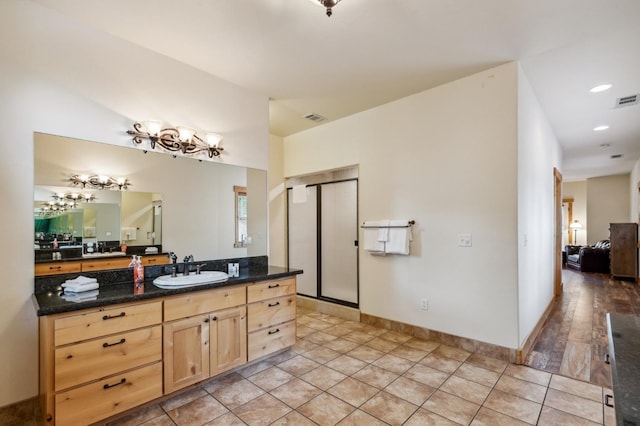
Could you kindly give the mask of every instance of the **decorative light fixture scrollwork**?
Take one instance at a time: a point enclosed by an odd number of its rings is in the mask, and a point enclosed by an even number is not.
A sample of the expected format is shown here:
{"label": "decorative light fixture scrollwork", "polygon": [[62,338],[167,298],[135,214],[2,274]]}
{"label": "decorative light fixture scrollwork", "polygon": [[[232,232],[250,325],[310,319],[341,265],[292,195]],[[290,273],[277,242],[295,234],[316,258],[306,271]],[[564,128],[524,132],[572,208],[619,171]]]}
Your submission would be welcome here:
{"label": "decorative light fixture scrollwork", "polygon": [[224,148],[218,145],[222,139],[220,135],[210,132],[205,133],[206,140],[196,134],[196,130],[185,127],[163,127],[162,123],[157,121],[145,121],[145,123],[137,122],[133,124],[134,130],[128,130],[127,133],[133,136],[133,142],[136,144],[141,144],[144,138],[148,140],[152,149],[155,149],[157,145],[166,150],[172,152],[180,152],[183,154],[194,154],[202,152],[206,152],[210,158],[219,157]]}
{"label": "decorative light fixture scrollwork", "polygon": [[110,189],[127,190],[130,183],[127,178],[118,178],[102,175],[73,175],[69,180],[75,185],[80,186],[83,188],[91,188],[103,190],[106,189]]}

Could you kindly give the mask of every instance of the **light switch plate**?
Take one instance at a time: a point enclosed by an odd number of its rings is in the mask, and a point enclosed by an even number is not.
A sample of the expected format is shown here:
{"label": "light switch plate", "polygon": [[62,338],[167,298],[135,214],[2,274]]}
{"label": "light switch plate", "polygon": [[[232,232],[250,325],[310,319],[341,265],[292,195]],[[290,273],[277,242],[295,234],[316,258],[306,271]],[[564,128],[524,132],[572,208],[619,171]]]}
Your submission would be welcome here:
{"label": "light switch plate", "polygon": [[472,245],[472,235],[470,234],[459,234],[458,237],[458,246],[461,247],[471,247]]}

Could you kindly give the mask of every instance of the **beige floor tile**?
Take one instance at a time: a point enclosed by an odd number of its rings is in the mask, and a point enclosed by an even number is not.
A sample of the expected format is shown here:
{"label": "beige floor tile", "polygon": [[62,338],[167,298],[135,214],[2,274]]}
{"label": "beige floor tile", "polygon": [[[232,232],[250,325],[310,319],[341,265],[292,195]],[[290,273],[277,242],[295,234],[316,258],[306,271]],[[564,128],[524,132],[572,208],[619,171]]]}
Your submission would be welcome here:
{"label": "beige floor tile", "polygon": [[404,373],[412,367],[414,363],[408,360],[392,355],[388,354],[373,362],[372,364],[385,369],[393,372],[400,375]]}
{"label": "beige floor tile", "polygon": [[[233,383],[244,380],[243,376],[236,372],[234,372],[223,376],[217,377],[214,379],[206,382],[201,385],[208,393],[213,393],[217,390],[233,384]],[[265,363],[265,369],[269,368],[270,364]]]}
{"label": "beige floor tile", "polygon": [[370,334],[368,334],[364,332],[359,330],[355,330],[350,333],[343,336],[341,337],[347,340],[361,344],[363,344],[374,339],[377,336]]}
{"label": "beige floor tile", "polygon": [[245,378],[225,386],[220,387],[211,392],[210,392],[214,397],[228,408],[233,409],[250,401],[264,394],[263,390]]}
{"label": "beige floor tile", "polygon": [[334,425],[346,417],[354,411],[355,407],[333,396],[326,393],[323,393],[305,404],[298,408],[297,411],[306,417],[321,425]]}
{"label": "beige floor tile", "polygon": [[493,387],[497,382],[501,374],[479,367],[472,364],[464,363],[455,371],[454,375],[464,378],[489,387]]}
{"label": "beige floor tile", "polygon": [[332,327],[335,325],[328,322],[321,320],[316,319],[316,320],[311,321],[306,324],[307,327],[313,328],[317,330],[324,330]]}
{"label": "beige floor tile", "polygon": [[[277,365],[277,367],[295,376],[300,376],[322,365],[305,356],[311,352],[308,352],[304,355],[299,355]],[[323,348],[318,348],[313,351],[319,350],[323,350]]]}
{"label": "beige floor tile", "polygon": [[335,325],[331,327],[324,330],[323,330],[325,333],[340,337],[345,335],[348,334],[353,331],[353,329],[339,324],[340,325]]}
{"label": "beige floor tile", "polygon": [[359,346],[351,351],[347,352],[347,355],[352,356],[350,357],[356,358],[369,363],[373,362],[381,357],[385,355],[384,353],[375,349],[364,346]]}
{"label": "beige floor tile", "polygon": [[361,410],[391,425],[402,425],[419,407],[405,400],[399,398],[384,391],[377,394],[364,404],[361,406]]}
{"label": "beige floor tile", "polygon": [[538,423],[540,425],[551,425],[574,426],[578,426],[599,425],[603,423],[592,422],[582,417],[579,417],[547,406],[543,406]]}
{"label": "beige floor tile", "polygon": [[[475,418],[474,418],[470,426],[526,426],[528,423],[523,422],[514,418],[484,407],[481,407]],[[557,424],[558,426],[561,424]]]}
{"label": "beige floor tile", "polygon": [[150,420],[146,421],[143,423],[138,423],[135,425],[142,426],[175,426],[175,424],[168,415],[164,414],[163,415]]}
{"label": "beige floor tile", "polygon": [[547,391],[547,387],[510,376],[502,375],[494,388],[507,393],[512,394],[534,402],[542,404],[544,400]]}
{"label": "beige floor tile", "polygon": [[251,382],[263,389],[269,391],[278,387],[285,383],[294,378],[294,376],[283,370],[277,367],[271,367],[247,378],[251,381]]}
{"label": "beige floor tile", "polygon": [[369,365],[352,375],[352,377],[366,383],[379,389],[382,389],[399,377],[399,375],[384,369],[371,365]]}
{"label": "beige floor tile", "polygon": [[431,353],[423,358],[419,363],[446,373],[453,373],[462,363],[462,362],[433,353]]}
{"label": "beige floor tile", "polygon": [[441,344],[434,341],[430,341],[417,338],[414,337],[404,343],[404,345],[430,353],[436,349]]}
{"label": "beige floor tile", "polygon": [[325,321],[335,325],[341,324],[347,321],[347,320],[344,319],[334,315],[329,314],[321,319],[323,319]]}
{"label": "beige floor tile", "polygon": [[406,342],[412,339],[412,336],[406,334],[400,333],[393,331],[388,331],[378,336],[381,338],[385,340],[401,344]]}
{"label": "beige floor tile", "polygon": [[454,359],[458,361],[463,362],[467,360],[471,354],[471,353],[462,349],[457,348],[445,345],[440,345],[432,352],[441,356]]}
{"label": "beige floor tile", "polygon": [[246,404],[234,409],[234,413],[247,424],[252,425],[268,425],[287,414],[291,411],[291,408],[271,395],[265,394],[258,398],[253,400]]}
{"label": "beige floor tile", "polygon": [[273,365],[276,365],[287,360],[292,358],[299,354],[298,353],[291,350],[286,350],[284,351],[274,355],[265,360]]}
{"label": "beige floor tile", "polygon": [[400,343],[385,340],[379,337],[377,337],[363,344],[364,345],[381,351],[386,353],[398,347]]}
{"label": "beige floor tile", "polygon": [[200,387],[197,387],[183,392],[179,392],[179,393],[162,402],[160,405],[165,411],[169,411],[191,402],[202,397],[207,395],[206,391]]}
{"label": "beige floor tile", "polygon": [[574,379],[554,374],[549,384],[549,388],[555,389],[561,391],[585,398],[592,400],[599,403],[603,402],[602,392],[603,393],[602,387]]}
{"label": "beige floor tile", "polygon": [[491,391],[491,388],[457,376],[451,376],[441,385],[440,390],[447,392],[479,405],[483,403]]}
{"label": "beige floor tile", "polygon": [[346,353],[354,349],[360,345],[355,342],[348,341],[340,338],[334,340],[323,345],[325,347],[341,353]]}
{"label": "beige floor tile", "polygon": [[416,364],[404,374],[404,377],[414,380],[432,387],[437,388],[443,383],[444,383],[449,376],[448,374],[434,369],[430,367],[420,364]]}
{"label": "beige floor tile", "polygon": [[485,407],[530,424],[536,424],[542,405],[517,396],[508,394],[498,390],[494,389],[490,394],[484,404]]}
{"label": "beige floor tile", "polygon": [[419,349],[413,348],[404,344],[396,348],[391,351],[390,354],[409,360],[413,362],[418,362],[428,355],[428,353],[424,351]]}
{"label": "beige floor tile", "polygon": [[339,326],[348,328],[352,330],[362,329],[362,328],[366,327],[366,324],[358,322],[352,321],[346,321],[342,323]]}
{"label": "beige floor tile", "polygon": [[360,410],[355,410],[355,411],[338,423],[337,426],[387,426],[387,424]]}
{"label": "beige floor tile", "polygon": [[336,358],[341,355],[341,353],[323,346],[307,352],[304,355],[304,357],[312,360],[320,364],[324,364]]}
{"label": "beige floor tile", "polygon": [[499,373],[503,373],[509,364],[507,361],[505,361],[493,358],[480,354],[472,353],[466,361],[468,363]]}
{"label": "beige floor tile", "polygon": [[332,335],[328,334],[321,331],[317,331],[314,333],[312,333],[306,336],[304,339],[320,345],[336,339],[339,337]]}
{"label": "beige floor tile", "polygon": [[347,355],[343,355],[327,363],[326,366],[327,366],[342,373],[347,375],[351,375],[368,365],[367,363],[361,360],[351,357]]}
{"label": "beige floor tile", "polygon": [[544,403],[544,405],[578,416],[582,417],[594,422],[602,424],[604,420],[603,417],[603,405],[594,401],[576,396],[568,393],[549,388]]}
{"label": "beige floor tile", "polygon": [[302,376],[301,375],[301,379],[323,390],[326,390],[339,382],[343,380],[348,376],[325,366],[321,366]]}
{"label": "beige floor tile", "polygon": [[319,345],[308,340],[302,339],[298,339],[294,345],[291,349],[291,351],[300,354],[302,354],[308,351],[316,348],[320,346]]}
{"label": "beige floor tile", "polygon": [[257,363],[252,364],[237,371],[237,373],[246,378],[260,372],[272,367],[271,363],[267,361],[261,361]]}
{"label": "beige floor tile", "polygon": [[241,420],[232,412],[229,412],[209,422],[204,424],[203,426],[246,426],[246,424]]}
{"label": "beige floor tile", "polygon": [[271,426],[316,426],[316,423],[305,417],[296,411],[293,411],[271,424]]}
{"label": "beige floor tile", "polygon": [[[166,415],[163,409],[157,404],[140,409],[126,416],[108,423],[107,426],[136,426],[148,421],[150,421]],[[8,425],[12,423],[8,420],[11,417],[6,413],[0,412],[0,425]],[[28,418],[23,415],[18,418]],[[18,423],[13,423],[17,425]]]}
{"label": "beige floor tile", "polygon": [[544,386],[548,386],[551,379],[552,374],[547,372],[536,370],[526,366],[513,364],[509,364],[505,370],[504,374],[535,383]]}
{"label": "beige floor tile", "polygon": [[459,424],[427,410],[420,408],[405,422],[403,426],[423,426],[427,425],[432,426],[458,426]]}
{"label": "beige floor tile", "polygon": [[178,426],[186,425],[190,426],[196,424],[201,425],[214,419],[228,412],[228,410],[211,396],[207,395],[205,396],[173,409],[167,412],[167,413]]}
{"label": "beige floor tile", "polygon": [[327,392],[356,407],[358,407],[368,400],[380,390],[361,381],[349,377],[327,390]]}
{"label": "beige floor tile", "polygon": [[407,401],[419,406],[423,404],[433,393],[437,389],[405,377],[400,377],[383,389],[385,391]]}
{"label": "beige floor tile", "polygon": [[460,424],[467,425],[470,423],[481,406],[465,400],[456,396],[437,390],[422,406],[424,409],[445,418]]}
{"label": "beige floor tile", "polygon": [[376,337],[386,333],[388,330],[372,326],[373,325],[368,325],[368,324],[358,330],[362,332]]}
{"label": "beige floor tile", "polygon": [[309,324],[309,323],[314,321],[314,318],[311,317],[307,315],[302,315],[298,314],[296,320],[297,327],[298,326],[303,326]]}
{"label": "beige floor tile", "polygon": [[322,393],[322,390],[298,378],[295,378],[270,392],[270,394],[282,401],[286,404],[294,409],[312,399],[321,393]]}
{"label": "beige floor tile", "polygon": [[313,328],[302,325],[300,325],[296,327],[296,337],[299,338],[304,338],[312,334],[317,332],[317,330]]}

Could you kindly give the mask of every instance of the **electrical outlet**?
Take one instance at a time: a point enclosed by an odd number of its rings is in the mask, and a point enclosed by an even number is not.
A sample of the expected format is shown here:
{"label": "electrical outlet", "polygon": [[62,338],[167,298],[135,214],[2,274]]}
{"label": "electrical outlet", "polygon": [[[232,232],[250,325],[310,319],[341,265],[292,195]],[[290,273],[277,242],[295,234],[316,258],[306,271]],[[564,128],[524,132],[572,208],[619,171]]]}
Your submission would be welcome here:
{"label": "electrical outlet", "polygon": [[422,298],[420,302],[420,308],[423,310],[428,310],[428,299],[424,298]]}
{"label": "electrical outlet", "polygon": [[472,235],[470,234],[459,234],[458,237],[458,246],[461,247],[471,247],[472,245]]}

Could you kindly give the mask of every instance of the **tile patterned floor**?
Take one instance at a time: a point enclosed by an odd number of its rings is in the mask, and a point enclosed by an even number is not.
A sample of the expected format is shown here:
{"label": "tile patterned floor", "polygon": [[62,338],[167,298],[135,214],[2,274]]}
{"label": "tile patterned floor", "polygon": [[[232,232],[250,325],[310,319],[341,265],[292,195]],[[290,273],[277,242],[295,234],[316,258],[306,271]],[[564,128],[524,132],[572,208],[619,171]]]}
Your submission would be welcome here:
{"label": "tile patterned floor", "polygon": [[610,391],[596,385],[467,352],[463,350],[319,313],[298,309],[298,341],[291,350],[211,381],[154,405],[146,407],[108,424],[108,426],[141,425],[147,426],[174,425],[404,425],[580,425],[615,424],[613,409],[603,405],[604,393]]}

